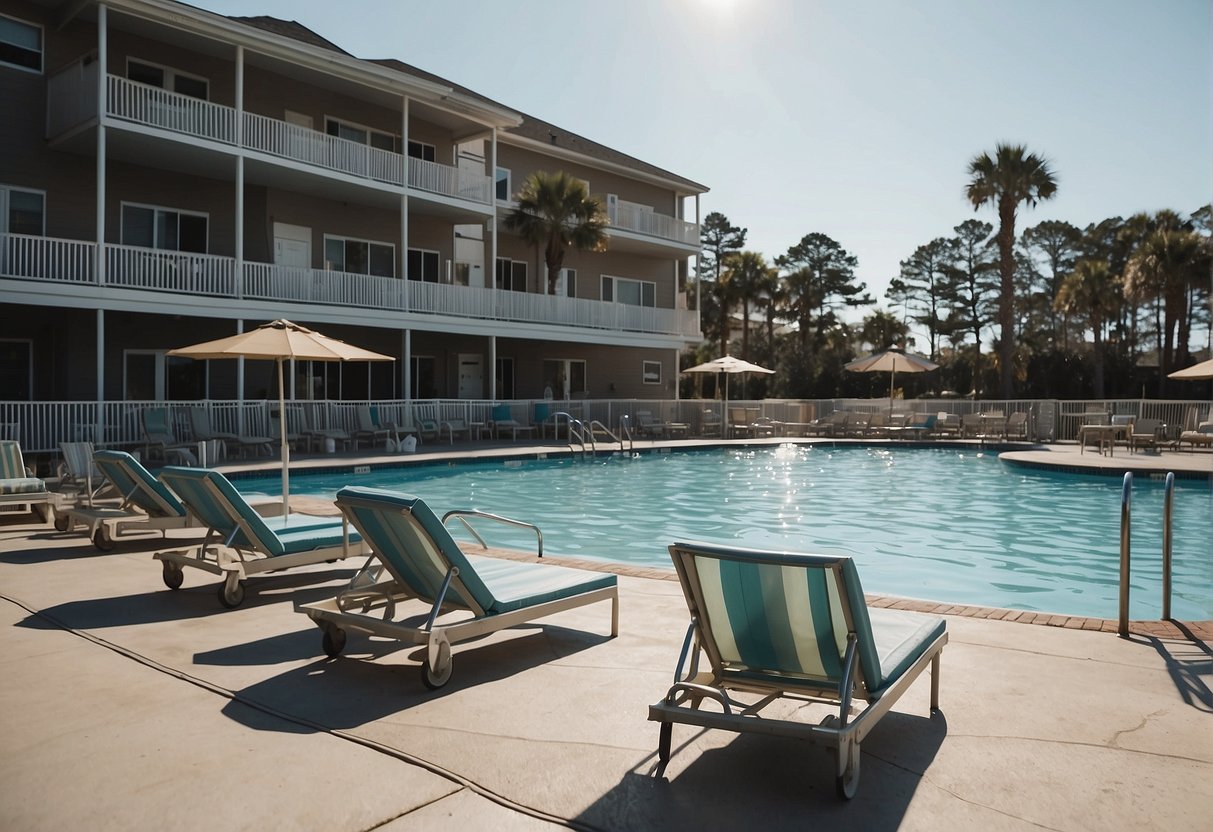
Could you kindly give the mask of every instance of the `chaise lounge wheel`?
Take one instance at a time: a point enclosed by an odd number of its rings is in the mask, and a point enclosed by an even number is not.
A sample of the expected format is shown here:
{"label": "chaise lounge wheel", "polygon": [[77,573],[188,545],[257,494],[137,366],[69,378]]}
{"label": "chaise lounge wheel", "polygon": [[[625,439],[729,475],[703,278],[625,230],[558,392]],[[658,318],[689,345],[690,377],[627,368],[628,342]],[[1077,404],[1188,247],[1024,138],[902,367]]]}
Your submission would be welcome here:
{"label": "chaise lounge wheel", "polygon": [[850,800],[857,794],[860,776],[860,753],[857,747],[852,750],[846,770],[841,774],[836,776],[836,790],[839,797],[845,800]]}
{"label": "chaise lounge wheel", "polygon": [[115,542],[107,526],[102,525],[98,527],[93,536],[93,542],[95,547],[101,551],[110,551],[115,547]]}
{"label": "chaise lounge wheel", "polygon": [[166,586],[172,590],[177,590],[182,586],[184,575],[182,567],[180,565],[166,561],[162,563],[162,578]]}
{"label": "chaise lounge wheel", "polygon": [[449,643],[443,641],[439,646],[436,667],[432,667],[428,657],[423,663],[421,669],[422,680],[427,689],[436,690],[444,686],[450,679],[453,669],[453,663],[451,659]]}
{"label": "chaise lounge wheel", "polygon": [[344,629],[330,624],[323,627],[322,640],[322,645],[325,653],[331,658],[336,658],[342,653],[346,645],[347,639],[347,633]]}
{"label": "chaise lounge wheel", "polygon": [[240,606],[243,602],[245,598],[245,590],[244,583],[240,581],[229,582],[225,581],[220,587],[218,591],[218,597],[222,605],[229,610]]}
{"label": "chaise lounge wheel", "polygon": [[71,524],[70,518],[65,514],[55,511],[54,528],[60,532],[65,532],[69,531]]}

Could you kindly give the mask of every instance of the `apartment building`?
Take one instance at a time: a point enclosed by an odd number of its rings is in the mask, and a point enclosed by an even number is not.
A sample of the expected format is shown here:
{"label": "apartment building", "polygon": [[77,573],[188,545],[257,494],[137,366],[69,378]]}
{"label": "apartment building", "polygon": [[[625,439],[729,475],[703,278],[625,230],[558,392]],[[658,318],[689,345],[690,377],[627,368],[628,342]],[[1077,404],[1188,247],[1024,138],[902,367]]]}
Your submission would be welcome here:
{"label": "apartment building", "polygon": [[[276,393],[271,368],[263,362],[195,362],[165,356],[174,347],[232,334],[282,316],[397,359],[392,365],[295,365],[287,394],[296,399],[383,399],[674,398],[679,350],[701,339],[698,318],[681,293],[698,247],[698,198],[705,187],[398,61],[359,59],[297,23],[262,17],[229,18],[168,0],[0,0],[0,369],[0,399],[32,401],[132,401],[265,398]],[[606,252],[570,252],[551,294],[541,254],[502,227],[522,180],[536,170],[570,172],[605,202],[610,220]]]}

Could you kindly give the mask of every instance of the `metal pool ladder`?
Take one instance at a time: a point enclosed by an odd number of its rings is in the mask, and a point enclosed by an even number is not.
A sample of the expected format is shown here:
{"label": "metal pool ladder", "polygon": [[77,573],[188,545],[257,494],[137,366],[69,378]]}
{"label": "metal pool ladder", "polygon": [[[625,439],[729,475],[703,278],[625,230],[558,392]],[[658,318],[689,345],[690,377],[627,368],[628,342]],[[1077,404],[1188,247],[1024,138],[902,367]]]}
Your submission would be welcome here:
{"label": "metal pool ladder", "polygon": [[[1126,472],[1123,479],[1121,505],[1120,565],[1118,635],[1126,639],[1129,634],[1128,625],[1130,586],[1130,548],[1131,504],[1133,476],[1132,472]],[[1173,472],[1168,472],[1165,479],[1162,539],[1162,605],[1161,620],[1171,619],[1172,557],[1172,519],[1175,476]]]}

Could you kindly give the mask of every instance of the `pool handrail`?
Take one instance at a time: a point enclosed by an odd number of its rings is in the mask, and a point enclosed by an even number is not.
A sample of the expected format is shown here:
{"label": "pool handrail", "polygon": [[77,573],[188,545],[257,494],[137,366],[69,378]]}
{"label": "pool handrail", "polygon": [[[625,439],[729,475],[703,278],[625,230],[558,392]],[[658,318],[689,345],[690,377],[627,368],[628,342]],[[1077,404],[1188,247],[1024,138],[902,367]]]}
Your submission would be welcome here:
{"label": "pool handrail", "polygon": [[1121,507],[1119,608],[1118,615],[1118,635],[1123,638],[1127,638],[1129,634],[1128,625],[1129,597],[1131,510],[1133,474],[1128,470],[1124,475],[1122,486]]}

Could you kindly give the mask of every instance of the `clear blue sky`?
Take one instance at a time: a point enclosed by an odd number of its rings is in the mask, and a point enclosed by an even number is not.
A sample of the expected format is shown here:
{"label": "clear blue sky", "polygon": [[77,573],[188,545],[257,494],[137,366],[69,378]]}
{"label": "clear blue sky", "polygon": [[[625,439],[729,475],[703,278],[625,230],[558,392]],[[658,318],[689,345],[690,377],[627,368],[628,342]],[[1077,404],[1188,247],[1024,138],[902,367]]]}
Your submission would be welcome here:
{"label": "clear blue sky", "polygon": [[1056,198],[1021,214],[1019,229],[1052,218],[1082,225],[1116,215],[1170,208],[1186,214],[1209,202],[1213,186],[1213,7],[1208,0],[1022,0],[1007,4],[969,0],[614,0],[424,0],[200,0],[196,5],[225,14],[266,15],[297,20],[360,58],[397,57],[504,103],[709,186],[701,212],[719,211],[749,230],[748,246],[772,258],[812,231],[828,234],[859,258],[859,276],[879,296],[913,250],[973,216],[996,223],[992,209],[974,212],[964,197],[967,162],[1000,141],[1022,143],[1051,160],[1060,183]]}

